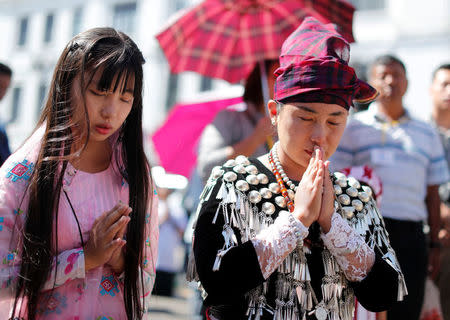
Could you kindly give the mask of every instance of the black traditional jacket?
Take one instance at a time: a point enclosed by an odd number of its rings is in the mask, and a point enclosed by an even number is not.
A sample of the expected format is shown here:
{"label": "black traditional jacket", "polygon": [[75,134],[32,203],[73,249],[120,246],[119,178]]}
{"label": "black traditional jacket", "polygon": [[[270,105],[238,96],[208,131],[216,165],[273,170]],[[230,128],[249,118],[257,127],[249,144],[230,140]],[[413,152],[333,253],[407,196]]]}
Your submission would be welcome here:
{"label": "black traditional jacket", "polygon": [[[216,319],[279,319],[316,319],[314,310],[318,307],[317,303],[323,300],[324,269],[323,254],[325,249],[320,239],[320,226],[315,222],[309,229],[309,235],[305,240],[308,250],[304,251],[310,276],[309,282],[304,279],[296,279],[292,272],[288,272],[280,266],[266,281],[262,274],[255,249],[251,240],[257,233],[276,219],[282,210],[287,210],[283,201],[279,201],[281,194],[276,187],[276,179],[272,172],[257,160],[240,156],[236,159],[227,161],[224,166],[215,168],[201,196],[193,242],[193,251],[195,259],[195,271],[189,276],[199,281],[204,291],[204,303],[208,308],[209,315]],[[352,320],[355,298],[369,311],[381,311],[387,309],[406,294],[404,280],[394,252],[390,246],[384,223],[376,207],[369,188],[337,172],[332,177],[336,193],[335,208],[359,234],[365,238],[366,242],[375,251],[375,263],[365,278],[359,282],[348,281],[340,271],[335,274],[335,288],[341,288],[324,304],[330,310],[324,319],[341,320]],[[312,307],[298,301],[296,287],[302,287],[312,303]],[[263,187],[273,191],[263,197],[249,197],[252,191],[260,192]],[[263,205],[268,202],[273,203],[274,212],[264,212]],[[289,255],[285,262],[299,264],[298,256]],[[356,209],[351,204],[356,198],[363,206]],[[311,290],[317,299],[311,300]],[[338,197],[347,194],[353,194],[348,197]],[[317,311],[317,318],[321,318]]]}

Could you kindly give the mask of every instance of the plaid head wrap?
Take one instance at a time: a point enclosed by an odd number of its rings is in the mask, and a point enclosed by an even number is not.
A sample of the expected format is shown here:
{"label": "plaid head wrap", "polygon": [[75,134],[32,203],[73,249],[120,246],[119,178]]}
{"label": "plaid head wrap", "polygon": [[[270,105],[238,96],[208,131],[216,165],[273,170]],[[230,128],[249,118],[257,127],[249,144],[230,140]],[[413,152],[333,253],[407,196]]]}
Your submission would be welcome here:
{"label": "plaid head wrap", "polygon": [[378,94],[376,90],[365,82],[358,79],[353,68],[348,65],[350,48],[348,43],[336,30],[333,24],[323,24],[314,18],[308,16],[299,27],[287,38],[283,44],[280,57],[280,67],[275,72],[276,78],[274,98],[280,101],[296,100],[304,102],[319,102],[340,105],[348,110],[353,104],[353,100],[358,102],[365,103],[372,101]]}

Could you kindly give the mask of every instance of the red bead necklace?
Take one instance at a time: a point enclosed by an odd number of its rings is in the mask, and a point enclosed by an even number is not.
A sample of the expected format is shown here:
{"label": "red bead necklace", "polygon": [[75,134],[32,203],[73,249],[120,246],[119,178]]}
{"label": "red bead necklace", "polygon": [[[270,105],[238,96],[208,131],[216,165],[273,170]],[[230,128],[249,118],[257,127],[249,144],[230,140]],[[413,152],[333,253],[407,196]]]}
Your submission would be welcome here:
{"label": "red bead necklace", "polygon": [[[273,172],[280,187],[282,195],[285,198],[288,210],[292,213],[294,210],[294,205],[293,201],[289,197],[287,189],[285,185],[282,177],[281,174],[277,168],[274,160],[272,155],[273,149],[272,149],[269,154],[269,162],[272,168],[272,172]],[[272,146],[275,147],[276,145]]]}

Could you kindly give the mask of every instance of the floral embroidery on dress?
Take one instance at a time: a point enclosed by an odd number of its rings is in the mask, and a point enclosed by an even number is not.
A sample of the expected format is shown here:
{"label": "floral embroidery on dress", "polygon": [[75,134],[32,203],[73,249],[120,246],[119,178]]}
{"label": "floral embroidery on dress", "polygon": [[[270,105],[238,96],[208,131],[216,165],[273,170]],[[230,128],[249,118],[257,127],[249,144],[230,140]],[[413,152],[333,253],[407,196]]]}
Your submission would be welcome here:
{"label": "floral embroidery on dress", "polygon": [[148,264],[148,260],[147,257],[144,257],[143,266],[145,268],[147,268]]}
{"label": "floral embroidery on dress", "polygon": [[65,274],[67,275],[72,270],[75,263],[82,252],[82,250],[79,250],[81,251],[71,253],[67,258],[67,261],[68,263],[64,271]]}
{"label": "floral embroidery on dress", "polygon": [[23,214],[23,210],[19,208],[14,210],[13,211],[14,215],[19,215]]}
{"label": "floral embroidery on dress", "polygon": [[112,317],[100,316],[95,319],[97,320],[114,320]]}
{"label": "floral embroidery on dress", "polygon": [[14,250],[10,252],[3,258],[2,263],[6,265],[12,265],[15,257],[17,254],[17,250]]}
{"label": "floral embroidery on dress", "polygon": [[4,230],[3,229],[4,217],[0,217],[0,231]]}
{"label": "floral embroidery on dress", "polygon": [[102,296],[109,295],[114,297],[119,291],[118,284],[113,275],[110,275],[106,277],[102,275],[102,280],[100,284],[100,293]]}
{"label": "floral embroidery on dress", "polygon": [[41,301],[37,309],[37,313],[40,314],[47,315],[55,313],[57,314],[61,314],[62,310],[66,308],[67,306],[66,299],[67,301],[66,296],[62,295],[58,292],[53,292],[46,294],[40,299]]}
{"label": "floral embroidery on dress", "polygon": [[6,178],[11,178],[11,181],[15,182],[16,181],[20,179],[27,180],[30,178],[33,170],[34,164],[25,159],[22,162],[18,163],[16,163],[12,169],[8,171],[7,175],[6,173]]}
{"label": "floral embroidery on dress", "polygon": [[147,213],[145,215],[145,223],[148,224],[150,223],[150,215],[151,214]]}

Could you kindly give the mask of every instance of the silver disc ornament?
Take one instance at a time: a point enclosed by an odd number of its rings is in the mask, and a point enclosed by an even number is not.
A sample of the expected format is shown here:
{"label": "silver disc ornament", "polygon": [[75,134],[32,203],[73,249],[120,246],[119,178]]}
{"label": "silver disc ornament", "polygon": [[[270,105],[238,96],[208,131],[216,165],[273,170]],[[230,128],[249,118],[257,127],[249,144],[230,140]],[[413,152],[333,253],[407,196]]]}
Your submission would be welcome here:
{"label": "silver disc ornament", "polygon": [[282,208],[286,207],[286,199],[282,196],[277,196],[275,199],[275,203],[280,207]]}
{"label": "silver disc ornament", "polygon": [[246,181],[250,184],[253,185],[255,185],[259,184],[259,180],[256,175],[250,174],[246,177]]}
{"label": "silver disc ornament", "polygon": [[262,210],[265,214],[270,215],[272,215],[275,211],[275,207],[272,203],[268,202],[264,202],[262,206]]}
{"label": "silver disc ornament", "polygon": [[236,171],[234,172],[242,174],[246,173],[246,171],[243,165],[241,164],[239,164],[233,167],[233,171]]}
{"label": "silver disc ornament", "polygon": [[269,189],[272,193],[276,194],[280,193],[280,188],[279,184],[274,182],[275,183],[270,183],[268,189],[269,187]]}
{"label": "silver disc ornament", "polygon": [[336,196],[337,195],[343,194],[342,193],[342,189],[339,185],[335,184],[333,185]]}
{"label": "silver disc ornament", "polygon": [[229,159],[224,165],[224,167],[234,167],[236,165],[236,161],[233,159]]}
{"label": "silver disc ornament", "polygon": [[224,174],[224,180],[228,182],[234,182],[237,178],[237,174],[231,171],[230,171]]}
{"label": "silver disc ornament", "polygon": [[259,191],[263,198],[266,199],[270,199],[272,196],[272,192],[267,188],[261,188]]}
{"label": "silver disc ornament", "polygon": [[346,206],[350,204],[351,200],[351,198],[346,194],[342,194],[338,196],[338,199],[340,203]]}
{"label": "silver disc ornament", "polygon": [[248,196],[251,203],[255,204],[260,202],[262,198],[260,193],[258,191],[254,190],[250,191]]}
{"label": "silver disc ornament", "polygon": [[238,156],[237,156],[235,160],[237,164],[240,164],[246,166],[244,165],[249,165],[250,163],[250,162],[246,156],[240,155]]}
{"label": "silver disc ornament", "polygon": [[263,184],[267,184],[269,181],[268,177],[265,174],[261,173],[257,175],[257,177],[260,183]]}
{"label": "silver disc ornament", "polygon": [[244,192],[249,190],[249,185],[246,181],[242,180],[238,180],[235,185],[236,185],[236,187],[239,191]]}
{"label": "silver disc ornament", "polygon": [[246,172],[250,174],[257,175],[258,173],[258,168],[257,170],[256,166],[252,165],[248,165],[250,166],[245,167],[245,170],[248,171]]}
{"label": "silver disc ornament", "polygon": [[315,315],[318,320],[326,320],[328,315],[328,311],[321,305],[320,305],[316,307],[315,311]]}

